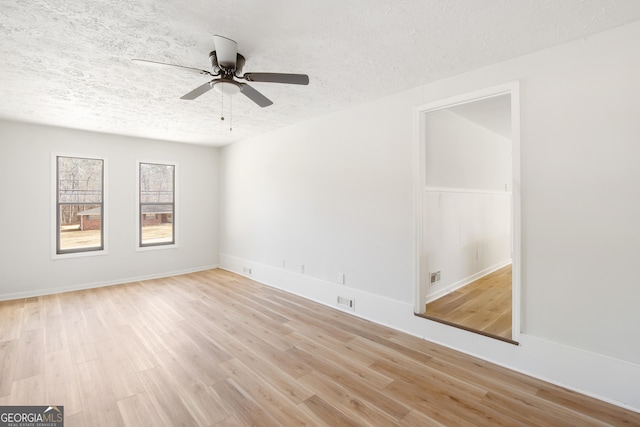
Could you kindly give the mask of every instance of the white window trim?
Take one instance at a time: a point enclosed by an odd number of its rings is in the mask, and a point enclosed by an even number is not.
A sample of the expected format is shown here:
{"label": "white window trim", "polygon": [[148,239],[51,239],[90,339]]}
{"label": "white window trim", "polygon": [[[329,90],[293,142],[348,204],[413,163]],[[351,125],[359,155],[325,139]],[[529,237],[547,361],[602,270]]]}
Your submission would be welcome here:
{"label": "white window trim", "polygon": [[[174,161],[151,159],[142,159],[136,161],[135,178],[136,176],[135,193],[135,224],[136,228],[135,237],[135,250],[139,252],[160,250],[175,249],[179,247],[179,234],[181,218],[179,211],[179,167],[178,162]],[[141,235],[140,237],[141,228],[140,226],[141,212],[139,211],[140,203],[140,164],[144,164],[174,165],[174,216],[173,221],[174,243],[149,246],[140,246]]]}
{"label": "white window trim", "polygon": [[[50,244],[52,260],[108,255],[109,238],[109,218],[108,185],[109,181],[108,176],[108,159],[105,157],[74,153],[51,152],[51,189],[50,193],[51,197],[51,215],[50,219],[51,223],[51,240]],[[69,157],[99,160],[103,161],[103,192],[102,196],[103,212],[103,227],[102,231],[103,243],[103,249],[87,251],[57,254],[57,211],[58,207],[57,202],[57,182],[58,178],[57,171],[57,157]]]}

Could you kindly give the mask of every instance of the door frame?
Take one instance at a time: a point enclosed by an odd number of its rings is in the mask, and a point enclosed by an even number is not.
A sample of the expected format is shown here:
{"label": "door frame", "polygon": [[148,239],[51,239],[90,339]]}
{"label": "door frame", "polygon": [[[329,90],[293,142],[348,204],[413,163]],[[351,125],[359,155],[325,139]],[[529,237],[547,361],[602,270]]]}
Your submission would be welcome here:
{"label": "door frame", "polygon": [[414,139],[417,146],[414,166],[415,174],[415,220],[414,245],[415,249],[414,268],[414,314],[424,314],[426,302],[426,287],[422,286],[421,277],[429,272],[422,272],[420,267],[421,263],[423,226],[423,209],[426,171],[425,162],[425,126],[423,117],[425,113],[447,108],[458,105],[506,94],[511,95],[512,159],[512,303],[512,340],[517,342],[521,331],[521,193],[521,155],[520,132],[520,94],[519,81],[513,81],[502,84],[430,102],[417,106],[414,110]]}

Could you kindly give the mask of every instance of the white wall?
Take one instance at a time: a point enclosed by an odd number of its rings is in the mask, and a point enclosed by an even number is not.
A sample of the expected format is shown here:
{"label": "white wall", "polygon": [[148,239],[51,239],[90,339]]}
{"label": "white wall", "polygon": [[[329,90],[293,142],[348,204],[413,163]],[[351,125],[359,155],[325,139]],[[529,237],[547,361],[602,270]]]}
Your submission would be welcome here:
{"label": "white wall", "polygon": [[[254,278],[333,306],[337,294],[357,298],[354,313],[592,395],[640,410],[640,340],[635,339],[640,321],[640,286],[637,266],[640,255],[640,199],[638,195],[640,147],[640,48],[640,22],[437,82],[224,148],[222,152],[220,265],[238,271],[249,264]],[[411,118],[417,105],[519,79],[521,94],[522,279],[523,293],[521,346],[515,346],[413,317],[414,275],[414,162],[417,140]],[[337,272],[346,272],[346,286],[335,283]],[[305,274],[296,273],[295,264],[305,263]]]}
{"label": "white wall", "polygon": [[511,144],[509,140],[447,109],[443,109],[430,112],[424,114],[425,147],[425,186],[430,187],[439,187],[496,191],[504,191],[507,184],[510,188],[512,183],[511,160]]}
{"label": "white wall", "polygon": [[[9,299],[108,284],[119,283],[141,278],[162,276],[216,266],[218,262],[217,231],[218,149],[73,130],[0,121],[0,181],[2,185],[0,232],[0,299]],[[108,159],[108,203],[105,207],[109,213],[108,251],[106,255],[53,260],[51,256],[51,225],[52,189],[51,158],[53,152],[103,157]],[[178,165],[176,233],[178,233],[178,244],[176,248],[141,252],[136,250],[136,160],[176,161]]]}
{"label": "white wall", "polygon": [[[428,303],[447,294],[511,263],[511,195],[507,193],[483,193],[439,190],[424,192],[423,227],[420,283],[426,288],[426,299],[422,304]],[[441,271],[441,278],[439,282],[430,285],[430,272]]]}
{"label": "white wall", "polygon": [[[405,245],[412,235],[412,169],[405,161],[411,157],[412,118],[403,111],[382,111],[373,104],[351,112],[336,114],[329,120],[316,120],[303,126],[287,128],[247,143],[233,144],[224,150],[226,161],[221,163],[221,196],[225,201],[221,209],[221,237],[224,241],[224,253],[280,268],[284,259],[286,271],[298,272],[301,264],[305,266],[305,275],[336,283],[339,271],[344,273],[347,285],[392,298],[408,301],[412,298],[412,266],[413,253],[411,245]],[[405,98],[404,104],[412,105],[416,98]],[[396,129],[403,129],[405,139],[398,136]]]}

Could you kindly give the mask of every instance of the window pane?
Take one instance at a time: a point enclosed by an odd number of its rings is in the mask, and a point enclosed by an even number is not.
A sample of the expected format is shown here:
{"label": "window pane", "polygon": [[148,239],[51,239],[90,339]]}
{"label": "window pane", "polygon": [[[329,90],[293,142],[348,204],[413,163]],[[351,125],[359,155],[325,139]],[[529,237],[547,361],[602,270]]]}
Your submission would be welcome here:
{"label": "window pane", "polygon": [[96,159],[73,158],[67,157],[58,157],[58,203],[102,203],[102,169],[103,161]]}
{"label": "window pane", "polygon": [[143,245],[169,243],[173,243],[174,238],[173,229],[173,205],[147,205],[143,204],[141,207],[141,241]]}
{"label": "window pane", "polygon": [[154,164],[140,163],[140,203],[173,203],[174,199],[173,195],[174,179],[174,165],[168,165]]}
{"label": "window pane", "polygon": [[140,219],[140,246],[164,245],[175,243],[174,217],[175,211],[174,199],[175,165],[140,163],[140,191],[139,195],[140,205],[139,211]]}
{"label": "window pane", "polygon": [[103,249],[103,160],[71,157],[57,157],[57,222],[58,226],[57,235],[57,253],[74,252]]}
{"label": "window pane", "polygon": [[59,247],[60,251],[67,251],[77,249],[86,249],[93,248],[100,249],[102,246],[102,225],[101,214],[102,209],[101,205],[60,204],[59,207],[60,228],[59,241]]}

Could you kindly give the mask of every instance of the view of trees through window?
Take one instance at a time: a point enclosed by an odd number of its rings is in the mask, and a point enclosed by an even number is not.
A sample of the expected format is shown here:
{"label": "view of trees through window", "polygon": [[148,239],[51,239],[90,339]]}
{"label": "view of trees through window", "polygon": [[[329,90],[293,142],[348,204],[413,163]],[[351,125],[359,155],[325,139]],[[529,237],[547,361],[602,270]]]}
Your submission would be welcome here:
{"label": "view of trees through window", "polygon": [[56,193],[57,207],[57,254],[103,249],[103,160],[97,159],[57,156],[57,189]]}
{"label": "view of trees through window", "polygon": [[149,246],[171,244],[175,242],[174,222],[175,208],[174,195],[175,173],[175,165],[140,163],[139,204],[140,228],[140,246]]}

